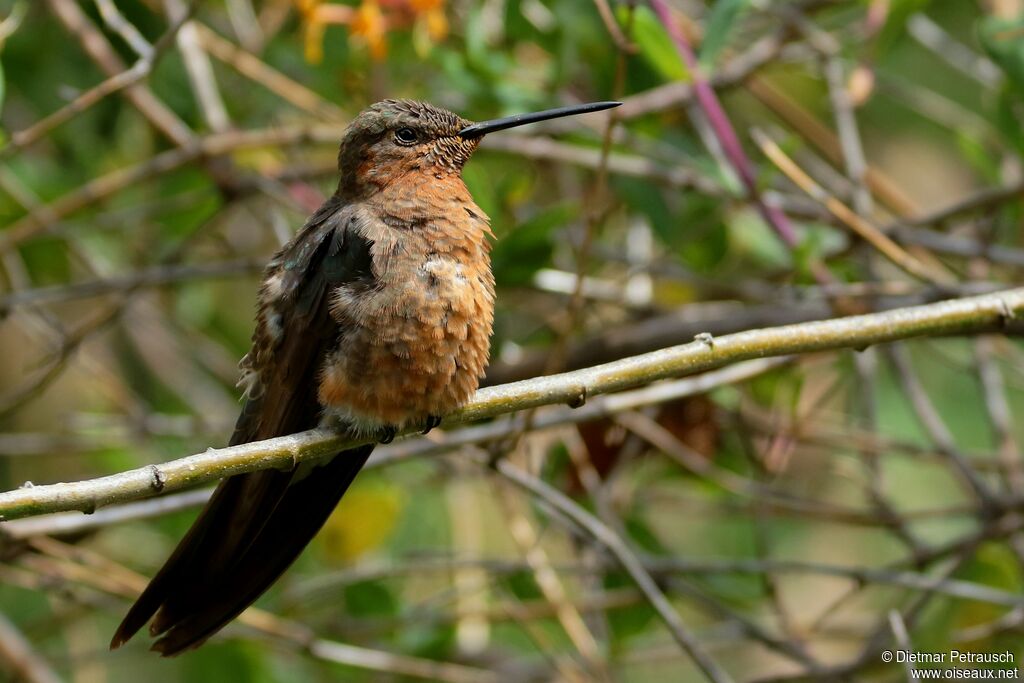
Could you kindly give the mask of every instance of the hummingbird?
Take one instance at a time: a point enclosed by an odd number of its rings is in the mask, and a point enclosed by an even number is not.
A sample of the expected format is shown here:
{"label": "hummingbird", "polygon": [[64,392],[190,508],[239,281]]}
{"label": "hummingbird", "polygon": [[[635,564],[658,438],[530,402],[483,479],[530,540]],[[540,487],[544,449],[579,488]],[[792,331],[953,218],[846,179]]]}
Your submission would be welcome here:
{"label": "hummingbird", "polygon": [[[594,102],[475,123],[434,105],[412,100],[384,100],[362,111],[345,130],[338,153],[338,188],[267,265],[258,294],[256,324],[250,352],[240,362],[244,404],[230,440],[230,446],[281,436],[320,426],[386,443],[401,429],[421,427],[428,431],[473,396],[487,367],[494,312],[495,286],[489,259],[491,232],[489,218],[474,202],[460,174],[486,134],[539,121],[609,109],[620,102]],[[264,593],[314,538],[367,460],[374,446],[370,443],[283,470],[262,470],[223,479],[195,522],[125,616],[112,639],[111,650],[120,647],[151,619],[152,649],[167,657],[200,646]]]}

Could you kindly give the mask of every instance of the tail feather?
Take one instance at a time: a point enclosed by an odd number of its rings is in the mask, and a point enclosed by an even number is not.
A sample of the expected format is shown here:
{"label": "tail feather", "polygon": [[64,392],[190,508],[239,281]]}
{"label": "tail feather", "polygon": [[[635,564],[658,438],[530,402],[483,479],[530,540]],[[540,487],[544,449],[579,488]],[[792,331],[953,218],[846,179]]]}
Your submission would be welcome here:
{"label": "tail feather", "polygon": [[[237,514],[242,505],[246,492],[257,488],[262,489],[262,493],[252,496],[250,501],[261,500],[265,506],[279,498],[290,477],[289,473],[268,470],[229,478],[221,482],[197,519],[165,563],[129,610],[112,638],[111,648],[116,649],[126,642],[149,621],[177,586],[186,585],[205,573],[216,569],[222,549],[232,550],[245,539],[245,533],[225,533],[247,520]],[[279,489],[275,497],[273,489]]]}
{"label": "tail feather", "polygon": [[[270,470],[235,476],[222,482],[181,543],[129,611],[112,639],[111,648],[119,647],[156,615],[150,631],[163,636],[154,647],[168,656],[201,643],[251,603],[294,561],[325,521],[366,460],[373,447],[367,446],[344,451],[328,461],[296,467],[287,472]],[[319,209],[293,240],[274,257],[265,274],[252,350],[244,363],[252,385],[230,442],[233,446],[314,428],[324,411],[318,400],[319,374],[327,356],[337,347],[340,329],[330,310],[330,291],[347,282],[373,282],[372,242],[349,228],[349,215],[341,211],[341,199],[336,194]]]}
{"label": "tail feather", "polygon": [[231,477],[222,483],[184,539],[123,620],[111,643],[112,649],[121,646],[155,614],[151,634],[164,634],[152,648],[168,657],[201,644],[255,601],[293,562],[320,529],[370,455],[372,444],[342,452],[327,461],[298,467],[290,472],[265,471]]}

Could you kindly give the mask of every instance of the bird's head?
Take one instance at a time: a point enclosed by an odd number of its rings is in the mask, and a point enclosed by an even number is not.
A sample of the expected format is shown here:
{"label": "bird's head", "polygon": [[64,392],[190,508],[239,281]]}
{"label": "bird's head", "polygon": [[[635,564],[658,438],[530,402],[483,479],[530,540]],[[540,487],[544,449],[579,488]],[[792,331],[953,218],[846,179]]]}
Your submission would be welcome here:
{"label": "bird's head", "polygon": [[359,196],[365,193],[377,191],[412,174],[424,174],[441,179],[453,175],[457,176],[487,133],[533,122],[605,109],[618,106],[619,102],[600,102],[507,117],[475,124],[447,110],[423,102],[408,100],[384,100],[365,109],[350,124],[342,140],[339,151],[339,168],[341,175],[338,192],[347,196]]}

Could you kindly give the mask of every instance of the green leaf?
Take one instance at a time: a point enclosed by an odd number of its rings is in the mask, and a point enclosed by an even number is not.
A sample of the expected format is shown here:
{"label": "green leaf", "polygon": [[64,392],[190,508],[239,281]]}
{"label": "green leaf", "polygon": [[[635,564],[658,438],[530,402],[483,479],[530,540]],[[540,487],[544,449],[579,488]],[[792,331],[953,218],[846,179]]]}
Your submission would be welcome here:
{"label": "green leaf", "polygon": [[554,242],[551,235],[555,229],[563,226],[579,213],[578,208],[572,204],[566,203],[543,210],[530,219],[513,228],[496,243],[492,253],[492,267],[499,281],[504,285],[523,285],[529,283],[536,271],[550,263]]}
{"label": "green leaf", "polygon": [[648,522],[640,512],[633,510],[623,518],[623,524],[631,541],[644,551],[652,555],[669,555],[670,551],[666,548]]}
{"label": "green leaf", "polygon": [[963,156],[976,171],[988,182],[994,184],[999,184],[1001,171],[999,161],[984,144],[976,136],[969,132],[961,129],[953,132],[959,150]]}
{"label": "green leaf", "polygon": [[1024,38],[1024,16],[1013,19],[1006,19],[994,16],[987,16],[978,22],[978,38],[981,45],[992,59],[997,63],[1018,90],[1024,89]]}
{"label": "green leaf", "polygon": [[345,610],[347,614],[356,617],[384,617],[397,615],[399,611],[399,604],[392,592],[382,581],[366,580],[347,585],[344,589]]}
{"label": "green leaf", "polygon": [[2,110],[6,92],[6,81],[4,73],[3,68],[2,62],[0,62],[0,110]]}
{"label": "green leaf", "polygon": [[[628,651],[629,645],[626,641],[630,638],[642,634],[656,617],[656,613],[647,602],[643,602],[610,611],[606,615],[613,637],[613,647],[623,652]],[[635,587],[635,582],[622,572],[610,572],[604,577],[603,586],[606,591],[612,591]]]}
{"label": "green leaf", "polygon": [[629,208],[646,216],[655,232],[664,243],[673,247],[682,247],[687,237],[682,220],[675,216],[666,201],[662,189],[643,179],[621,176],[612,178],[611,182],[617,194]]}
{"label": "green leaf", "polygon": [[[688,73],[670,37],[655,14],[645,6],[635,7],[633,22],[633,39],[644,59],[667,80],[688,80]],[[620,22],[625,20],[626,6],[620,6]]]}
{"label": "green leaf", "polygon": [[502,579],[501,581],[510,593],[515,596],[518,600],[525,601],[541,599],[543,596],[531,571],[525,570],[511,573]]}
{"label": "green leaf", "polygon": [[905,41],[909,41],[906,24],[910,16],[916,13],[925,11],[932,0],[892,0],[891,6],[886,14],[885,23],[875,41],[875,48],[877,52],[876,59],[888,54],[898,45]]}
{"label": "green leaf", "polygon": [[1024,91],[1007,83],[1000,91],[996,102],[995,119],[998,128],[1003,137],[1009,144],[1013,145],[1019,154],[1024,154],[1024,131],[1019,122],[1024,119]]}
{"label": "green leaf", "polygon": [[701,66],[705,69],[710,69],[727,44],[732,29],[736,22],[750,6],[750,0],[717,0],[713,5],[700,51],[699,59]]}

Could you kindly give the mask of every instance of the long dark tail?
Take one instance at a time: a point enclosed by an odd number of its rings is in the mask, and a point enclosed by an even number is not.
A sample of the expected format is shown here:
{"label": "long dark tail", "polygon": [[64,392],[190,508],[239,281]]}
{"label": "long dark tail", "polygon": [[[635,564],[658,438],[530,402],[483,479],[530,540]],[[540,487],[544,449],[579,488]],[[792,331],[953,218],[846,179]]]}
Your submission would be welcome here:
{"label": "long dark tail", "polygon": [[341,452],[330,460],[301,465],[288,472],[269,470],[230,477],[221,483],[185,537],[124,618],[111,641],[112,650],[125,643],[155,614],[150,634],[161,637],[152,648],[167,657],[200,645],[249,606],[290,566],[323,525],[373,450],[372,444]]}

